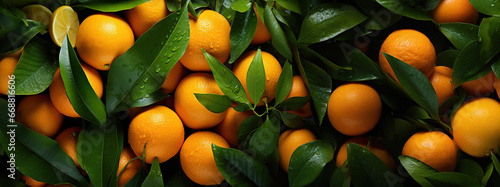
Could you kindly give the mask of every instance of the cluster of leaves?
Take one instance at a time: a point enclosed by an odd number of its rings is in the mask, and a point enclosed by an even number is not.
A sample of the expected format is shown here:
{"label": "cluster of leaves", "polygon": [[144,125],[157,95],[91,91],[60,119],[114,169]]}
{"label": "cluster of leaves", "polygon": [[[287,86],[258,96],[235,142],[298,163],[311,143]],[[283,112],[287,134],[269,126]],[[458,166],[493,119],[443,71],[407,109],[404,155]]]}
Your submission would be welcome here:
{"label": "cluster of leaves", "polygon": [[[172,13],[138,38],[132,48],[115,60],[109,72],[104,72],[106,92],[104,102],[93,92],[74,50],[66,40],[61,48],[54,45],[46,35],[38,35],[47,28],[35,21],[25,19],[24,14],[15,8],[35,2],[24,0],[7,2],[0,10],[0,19],[5,29],[0,31],[0,54],[10,53],[25,47],[14,73],[16,77],[16,95],[31,95],[44,92],[51,83],[55,71],[59,66],[70,101],[82,118],[83,129],[80,134],[77,146],[78,159],[94,186],[116,186],[118,161],[125,137],[126,119],[124,111],[130,108],[150,105],[166,97],[159,89],[170,70],[185,52],[189,38],[188,13],[195,16],[203,9],[210,8],[224,15],[231,24],[231,54],[227,65],[222,64],[209,54],[204,53],[216,81],[224,95],[196,94],[197,99],[213,112],[223,112],[235,102],[237,111],[251,110],[256,114],[242,122],[238,134],[241,146],[237,149],[212,146],[217,166],[229,184],[235,186],[271,186],[287,183],[291,186],[350,186],[395,186],[419,184],[424,186],[463,185],[494,185],[500,181],[500,165],[494,153],[489,160],[472,158],[460,152],[456,172],[440,172],[413,158],[400,155],[404,142],[419,129],[440,129],[449,133],[449,124],[440,118],[436,95],[428,79],[419,71],[392,56],[384,53],[402,86],[389,78],[372,59],[378,58],[378,48],[385,37],[394,30],[402,28],[414,28],[426,34],[434,44],[438,53],[438,64],[452,67],[455,96],[447,100],[440,109],[452,108],[450,114],[466,99],[461,83],[481,77],[492,70],[499,76],[500,49],[494,45],[500,42],[500,2],[492,0],[471,0],[472,5],[482,14],[479,25],[459,23],[435,24],[427,12],[434,9],[439,1],[362,0],[329,2],[318,0],[301,1],[297,0],[256,1],[240,0],[196,0],[185,2],[178,0],[166,0],[169,9]],[[370,151],[355,144],[347,145],[348,159],[345,165],[337,168],[333,160],[339,143],[348,138],[334,130],[325,117],[329,96],[338,84],[360,80],[376,88],[384,102],[384,115],[378,126],[370,135],[380,137],[397,160],[398,170],[392,171]],[[52,184],[69,183],[79,186],[89,186],[88,180],[82,176],[72,161],[53,140],[18,124],[16,140],[16,168],[22,173],[38,180]],[[265,75],[260,49],[271,52],[283,65],[274,100],[259,108],[250,102],[241,84],[228,67],[246,51],[256,49],[250,44],[257,22],[254,5],[272,36],[271,42],[261,45],[248,71],[247,84],[250,97],[255,102],[264,94]],[[144,166],[126,186],[193,185],[182,172],[175,172],[172,168],[179,169],[178,158],[161,165],[156,160],[147,173]],[[278,137],[283,128],[308,128],[317,134],[318,140],[300,146],[292,155],[287,176],[278,167]],[[114,1],[77,0],[64,2],[53,0],[46,5],[53,10],[63,4],[68,4],[83,11],[115,12],[131,8],[147,0],[131,0],[118,3]],[[290,91],[293,74],[301,74],[308,88],[310,96],[285,99]],[[314,116],[308,119],[283,111],[301,108],[307,102],[311,102]],[[7,100],[0,99],[2,124],[8,124]],[[0,143],[5,149],[10,141],[6,133],[9,129],[2,125],[0,129]],[[371,45],[366,55],[353,45]],[[14,151],[2,150],[3,158]]]}

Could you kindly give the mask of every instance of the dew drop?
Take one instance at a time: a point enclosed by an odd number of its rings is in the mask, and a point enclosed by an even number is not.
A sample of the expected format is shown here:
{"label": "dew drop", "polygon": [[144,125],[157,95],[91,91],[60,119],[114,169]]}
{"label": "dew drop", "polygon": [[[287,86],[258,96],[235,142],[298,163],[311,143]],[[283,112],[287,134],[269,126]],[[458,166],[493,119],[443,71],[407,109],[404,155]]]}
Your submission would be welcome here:
{"label": "dew drop", "polygon": [[169,35],[165,35],[165,38],[168,39]]}
{"label": "dew drop", "polygon": [[170,53],[168,56],[168,58],[171,58],[173,55],[173,53]]}
{"label": "dew drop", "polygon": [[161,71],[160,70],[162,69],[158,68],[154,71],[157,73]]}
{"label": "dew drop", "polygon": [[177,11],[176,14],[179,15],[181,13]]}
{"label": "dew drop", "polygon": [[151,96],[148,94],[147,94],[143,97],[148,98]]}
{"label": "dew drop", "polygon": [[181,33],[181,37],[182,36],[186,34],[186,31],[185,31]]}
{"label": "dew drop", "polygon": [[163,41],[159,44],[162,46],[165,44]]}
{"label": "dew drop", "polygon": [[230,15],[228,15],[227,18],[229,19],[233,16]]}
{"label": "dew drop", "polygon": [[178,47],[175,47],[171,49],[173,53],[174,52],[178,50]]}
{"label": "dew drop", "polygon": [[144,80],[144,83],[147,83],[149,79],[149,78],[146,77]]}
{"label": "dew drop", "polygon": [[142,84],[140,87],[141,90],[145,88],[144,84],[143,86]]}

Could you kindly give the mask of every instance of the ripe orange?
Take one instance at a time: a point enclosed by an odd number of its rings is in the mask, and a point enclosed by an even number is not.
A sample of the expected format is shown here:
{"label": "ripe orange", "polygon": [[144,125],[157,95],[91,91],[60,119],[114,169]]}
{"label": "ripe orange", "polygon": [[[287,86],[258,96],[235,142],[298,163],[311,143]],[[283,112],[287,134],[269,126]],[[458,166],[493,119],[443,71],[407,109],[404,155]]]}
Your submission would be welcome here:
{"label": "ripe orange", "polygon": [[[293,78],[292,83],[292,87],[290,92],[285,99],[287,99],[293,97],[305,97],[309,95],[308,89],[307,88],[302,77],[299,75],[294,75]],[[301,108],[297,110],[291,111],[285,111],[287,112],[295,114],[300,116],[304,118],[312,117],[312,113],[309,101],[307,104],[306,104]]]}
{"label": "ripe orange", "polygon": [[15,67],[16,66],[18,62],[18,58],[12,57],[4,57],[0,62],[0,94],[2,94],[7,95],[7,94],[9,87],[9,83],[8,83],[10,79],[9,76],[11,76],[13,74]]}
{"label": "ripe orange", "polygon": [[54,106],[51,101],[49,96],[45,94],[39,94],[35,95],[30,95],[23,98],[19,104],[16,113],[16,121],[23,124],[27,127],[39,133],[51,138],[55,136],[61,127],[64,119],[64,117]]}
{"label": "ripe orange", "polygon": [[239,112],[233,109],[235,108],[231,107],[230,107],[227,112],[226,116],[222,122],[216,126],[214,130],[220,135],[229,143],[231,147],[236,148],[238,147],[238,130],[240,125],[242,121],[251,116],[255,114],[251,111]]}
{"label": "ripe orange", "polygon": [[259,13],[254,5],[253,7],[257,17],[257,23],[256,30],[252,39],[251,44],[254,45],[258,45],[266,42],[271,40],[271,36],[267,28],[264,23],[263,23]]}
{"label": "ripe orange", "polygon": [[477,21],[479,15],[478,11],[474,8],[468,0],[442,0],[431,13],[431,17],[438,23],[464,22],[465,23],[475,24]]}
{"label": "ripe orange", "polygon": [[134,32],[136,38],[138,38],[150,28],[155,24],[164,18],[169,14],[166,4],[164,0],[152,0],[141,4],[131,9],[125,11],[125,17]]}
{"label": "ripe orange", "polygon": [[63,150],[73,161],[82,174],[86,174],[86,172],[81,168],[80,164],[77,159],[77,154],[76,150],[78,139],[79,134],[81,130],[81,127],[71,127],[64,130],[60,133],[57,136],[54,140],[58,143]]}
{"label": "ripe orange", "polygon": [[134,34],[127,22],[120,17],[112,13],[97,13],[88,17],[81,23],[76,36],[76,43],[75,45],[78,53],[82,60],[96,69],[101,70],[108,70],[115,59],[125,53],[134,43]]}
{"label": "ripe orange", "polygon": [[[275,91],[278,80],[282,70],[282,68],[278,60],[271,54],[262,50],[262,59],[266,76],[265,91],[258,104],[260,106],[264,104],[264,99],[268,103],[274,99],[275,95]],[[250,97],[247,87],[247,73],[250,65],[253,59],[257,52],[258,51],[251,51],[242,55],[236,62],[233,68],[234,75],[238,78],[245,90],[250,101],[254,103]]]}
{"label": "ripe orange", "polygon": [[288,172],[288,168],[291,157],[293,152],[300,146],[306,143],[311,142],[316,140],[315,136],[310,130],[306,129],[289,129],[281,134],[279,138],[278,146],[279,160],[279,164],[282,169],[286,172]]}
{"label": "ripe orange", "polygon": [[446,171],[451,172],[455,170],[457,159],[457,150],[453,141],[450,137],[442,132],[438,131],[434,131],[430,132],[420,132],[416,133],[409,138],[406,142],[404,146],[402,151],[402,155],[409,156],[417,159],[423,162],[437,170],[442,172]]}
{"label": "ripe orange", "polygon": [[336,158],[336,163],[337,167],[341,167],[344,163],[347,158],[347,144],[351,142],[352,142],[366,148],[370,151],[386,164],[390,169],[394,171],[395,169],[395,164],[394,160],[388,149],[383,145],[384,144],[376,139],[371,139],[366,136],[356,136],[358,137],[353,137],[346,141],[340,148]]}
{"label": "ripe orange", "polygon": [[376,90],[369,86],[361,83],[348,83],[340,86],[333,91],[329,100],[327,111],[330,122],[335,129],[341,133],[350,136],[356,136],[364,134],[368,132],[374,128],[380,119],[382,108],[382,103],[379,95]]}
{"label": "ripe orange", "polygon": [[123,147],[123,149],[120,156],[119,164],[117,172],[117,176],[118,176],[127,163],[130,162],[123,172],[121,176],[118,180],[118,187],[122,187],[133,178],[135,174],[139,171],[142,166],[142,162],[141,161],[137,159],[131,162],[130,161],[137,156],[134,153],[131,149],[127,147]]}
{"label": "ripe orange", "polygon": [[398,59],[410,65],[419,70],[428,77],[432,74],[436,61],[436,53],[433,45],[427,36],[418,31],[410,29],[401,29],[393,32],[386,38],[381,47],[379,54],[379,62],[382,69],[395,80],[397,79],[390,65],[385,57],[382,52],[389,54]]}
{"label": "ripe orange", "polygon": [[192,129],[206,129],[211,128],[217,125],[225,118],[227,111],[220,113],[214,113],[205,108],[195,97],[194,93],[204,93],[224,95],[223,94],[212,75],[207,73],[194,73],[189,75],[182,79],[177,88],[175,92],[174,103],[175,110],[186,126]]}
{"label": "ripe orange", "polygon": [[[76,118],[81,116],[74,110],[72,105],[66,93],[65,87],[60,72],[58,68],[54,75],[54,79],[52,83],[49,87],[50,98],[52,102],[59,112],[66,116]],[[103,85],[102,80],[100,74],[96,70],[89,66],[81,63],[81,65],[85,73],[87,78],[93,89],[99,98],[101,98],[103,93]]]}
{"label": "ripe orange", "polygon": [[184,68],[182,64],[178,62],[170,71],[167,76],[161,88],[164,93],[169,94],[173,92],[175,90],[179,83],[182,78],[187,74],[187,70]]}
{"label": "ripe orange", "polygon": [[455,113],[452,119],[451,125],[453,130],[453,137],[458,147],[464,152],[475,157],[482,157],[489,156],[491,150],[497,155],[500,144],[500,116],[498,115],[500,111],[500,103],[494,99],[488,98],[478,98],[470,100],[462,105]]}
{"label": "ripe orange", "polygon": [[217,185],[221,183],[224,179],[224,178],[218,169],[215,161],[212,149],[212,143],[220,147],[229,148],[229,145],[223,137],[213,132],[207,131],[197,131],[189,136],[185,141],[181,149],[180,154],[180,161],[182,169],[186,175],[194,182],[201,185]]}
{"label": "ripe orange", "polygon": [[26,185],[32,187],[42,187],[46,186],[46,183],[37,181],[34,179],[28,176],[24,175],[20,178],[22,178],[22,180],[24,180]]}
{"label": "ripe orange", "polygon": [[227,60],[230,54],[230,42],[229,37],[231,28],[226,18],[217,12],[210,10],[204,10],[196,20],[191,16],[189,20],[190,28],[190,37],[187,48],[183,56],[181,57],[180,61],[187,69],[194,71],[211,71],[210,67],[203,54],[202,48],[208,53],[214,57],[223,64]]}
{"label": "ripe orange", "polygon": [[467,94],[467,95],[472,96],[480,97],[481,96],[489,96],[494,90],[495,75],[492,70],[491,72],[481,78],[466,82],[461,85],[465,90]]}
{"label": "ripe orange", "polygon": [[436,66],[432,74],[429,78],[430,81],[436,93],[438,100],[438,105],[441,106],[446,100],[454,95],[453,88],[453,86],[451,82],[452,78],[452,69],[448,67],[444,66]]}
{"label": "ripe orange", "polygon": [[149,108],[139,114],[131,121],[128,132],[128,141],[132,149],[137,156],[143,155],[144,146],[146,145],[145,162],[151,164],[157,157],[160,164],[170,159],[178,153],[184,141],[184,127],[182,121],[175,112],[165,106],[157,105]]}

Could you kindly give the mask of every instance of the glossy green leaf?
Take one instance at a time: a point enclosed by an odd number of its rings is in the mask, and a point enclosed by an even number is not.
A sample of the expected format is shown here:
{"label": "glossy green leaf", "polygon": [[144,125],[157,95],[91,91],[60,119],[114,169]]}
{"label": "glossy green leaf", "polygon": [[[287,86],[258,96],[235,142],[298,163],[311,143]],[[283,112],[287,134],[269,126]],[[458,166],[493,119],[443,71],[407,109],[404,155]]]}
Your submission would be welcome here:
{"label": "glossy green leaf", "polygon": [[106,113],[104,105],[98,96],[94,91],[88,80],[75,52],[70,43],[67,36],[64,40],[59,55],[60,72],[63,80],[67,95],[75,111],[83,118],[95,124],[105,125],[106,121]]}
{"label": "glossy green leaf", "polygon": [[425,177],[429,182],[435,186],[441,186],[445,187],[448,186],[452,187],[461,186],[481,186],[481,183],[476,180],[470,176],[462,173],[454,172],[438,172]]}
{"label": "glossy green leaf", "polygon": [[447,50],[438,54],[436,60],[436,66],[446,66],[452,68],[459,53],[459,51],[457,50]]}
{"label": "glossy green leaf", "polygon": [[298,39],[298,43],[310,44],[325,41],[332,38],[349,29],[359,24],[368,18],[367,16],[360,12],[354,7],[350,5],[338,3],[329,3],[317,7],[311,10],[307,16],[305,17],[300,29],[300,31]]}
{"label": "glossy green leaf", "polygon": [[412,3],[415,4],[415,1],[409,1],[389,0],[376,0],[379,4],[383,6],[389,10],[401,15],[404,16],[414,19],[418,20],[422,20],[431,21],[432,19],[430,16],[422,6],[416,5],[412,6]]}
{"label": "glossy green leaf", "polygon": [[103,12],[116,12],[124,10],[127,10],[132,8],[143,3],[150,1],[151,0],[77,0],[76,4],[74,5],[78,7],[78,6],[87,8]]}
{"label": "glossy green leaf", "polygon": [[494,16],[493,17],[483,18],[479,26],[479,30],[478,31],[480,39],[480,41],[479,48],[480,46],[479,54],[479,58],[481,62],[489,62],[494,56],[500,52],[500,47],[499,49],[498,45],[500,42],[500,17]]}
{"label": "glossy green leaf", "polygon": [[286,61],[284,65],[281,73],[277,83],[275,94],[275,105],[279,105],[288,95],[291,90],[292,85],[293,81],[293,72],[292,65],[288,62],[290,61]]}
{"label": "glossy green leaf", "polygon": [[165,0],[165,2],[169,11],[172,12],[174,12],[180,10],[182,7],[182,0]]}
{"label": "glossy green leaf", "polygon": [[403,166],[413,179],[421,185],[424,186],[432,186],[432,185],[425,177],[439,172],[436,170],[424,163],[412,157],[406,156],[399,156],[398,158]]}
{"label": "glossy green leaf", "polygon": [[493,15],[500,16],[500,1],[494,0],[469,0],[472,5],[478,12],[488,15],[495,16]]}
{"label": "glossy green leaf", "polygon": [[230,37],[230,41],[231,47],[229,63],[231,64],[235,62],[247,48],[250,44],[255,32],[257,25],[257,15],[256,17],[253,7],[247,11],[242,13],[238,12],[235,12],[233,21],[231,26]]}
{"label": "glossy green leaf", "polygon": [[452,43],[458,50],[462,49],[470,43],[476,41],[478,41],[478,33],[479,27],[476,25],[465,23],[460,23],[456,22],[458,23],[447,23],[439,24],[439,27],[442,32]]}
{"label": "glossy green leaf", "polygon": [[233,186],[272,186],[272,180],[270,176],[269,172],[264,164],[253,158],[247,154],[243,152],[236,149],[220,147],[212,143],[212,149],[217,167],[228,183]]}
{"label": "glossy green leaf", "polygon": [[160,89],[167,75],[173,67],[183,55],[187,46],[190,34],[189,29],[189,20],[186,5],[180,11],[170,14],[165,18],[157,23],[141,36],[127,52],[116,59],[113,63],[109,71],[106,92],[106,108],[108,112],[121,111],[134,107],[146,106],[162,99],[166,96]]}
{"label": "glossy green leaf", "polygon": [[288,176],[289,186],[305,186],[310,184],[315,181],[322,171],[324,166],[329,162],[333,160],[334,150],[332,146],[327,142],[323,140],[317,140],[312,142],[307,143],[300,146],[292,153],[290,160],[288,171]]}
{"label": "glossy green leaf", "polygon": [[34,37],[24,48],[20,59],[13,73],[16,78],[16,95],[32,95],[40,93],[47,89],[53,81],[55,71],[56,71],[59,66],[58,55],[58,47],[52,42],[47,41],[39,37]]}
{"label": "glossy green leaf", "polygon": [[382,128],[382,135],[383,133],[382,139],[385,146],[393,153],[399,154],[404,146],[405,142],[414,134],[417,132],[417,127],[413,124],[404,119],[393,117],[388,118],[382,118],[380,124]]}
{"label": "glossy green leaf", "polygon": [[254,108],[255,108],[261,99],[262,96],[265,90],[266,78],[267,77],[265,71],[262,58],[262,54],[260,49],[258,49],[250,65],[249,66],[246,76],[247,77],[246,82],[247,87],[250,97],[254,103]]}
{"label": "glossy green leaf", "polygon": [[271,42],[274,47],[278,52],[289,60],[292,60],[292,54],[291,50],[287,41],[288,41],[284,32],[276,18],[273,12],[271,7],[268,5],[266,5],[263,17],[264,17],[264,23],[266,27],[270,33],[271,37]]}
{"label": "glossy green leaf", "polygon": [[278,111],[282,120],[285,125],[286,126],[290,128],[301,128],[306,126],[307,125],[307,121],[304,120],[301,116],[287,112]]}
{"label": "glossy green leaf", "polygon": [[47,27],[38,22],[17,17],[13,15],[4,7],[0,7],[0,23],[2,23],[2,28],[0,31],[0,43],[3,45],[0,45],[0,54],[6,54],[16,52],[18,51],[26,44],[37,34]]}
{"label": "glossy green leaf", "polygon": [[285,100],[277,106],[275,107],[283,111],[290,111],[297,110],[301,108],[305,105],[310,101],[311,97],[309,94],[308,96],[302,97],[292,97]]}
{"label": "glossy green leaf", "polygon": [[331,77],[335,79],[347,81],[363,81],[380,79],[384,77],[383,72],[380,68],[380,66],[364,54],[357,48],[348,48],[347,46],[343,46],[346,48],[342,48],[343,45],[341,44],[342,51],[346,58],[347,64],[352,68],[347,68],[339,69],[330,73]]}
{"label": "glossy green leaf", "polygon": [[486,64],[487,63],[483,61],[479,61],[479,46],[480,46],[478,42],[472,42],[462,49],[459,53],[457,57],[453,67],[452,78],[452,83],[455,88],[461,85],[462,83],[480,78],[490,72],[488,71],[482,71]]}
{"label": "glossy green leaf", "polygon": [[139,170],[132,178],[129,182],[126,183],[124,187],[140,187],[142,183],[145,179],[146,177],[146,173],[144,165],[139,169]]}
{"label": "glossy green leaf", "polygon": [[[212,1],[212,6],[216,12],[218,12],[222,15],[227,19],[229,23],[233,23],[234,18],[237,11],[233,10],[231,7],[232,2],[234,2],[234,0],[215,0],[217,1]],[[216,5],[213,5],[214,4]]]}
{"label": "glossy green leaf", "polygon": [[231,2],[231,8],[236,11],[243,13],[243,12],[247,12],[252,6],[252,2],[248,0],[234,0],[232,4]]}
{"label": "glossy green leaf", "polygon": [[304,80],[309,89],[310,93],[313,103],[314,108],[316,109],[316,113],[319,120],[320,126],[326,113],[328,101],[332,92],[332,80],[328,74],[324,70],[312,63],[304,60],[303,59],[302,63],[306,75]]}
{"label": "glossy green leaf", "polygon": [[300,0],[276,0],[276,4],[277,3],[284,8],[296,13],[301,14],[301,4]]}
{"label": "glossy green leaf", "polygon": [[210,111],[216,113],[221,113],[225,111],[230,107],[231,107],[232,101],[230,98],[224,95],[211,94],[199,93],[194,93],[198,101]]}
{"label": "glossy green leaf", "polygon": [[351,178],[349,174],[349,170],[346,164],[345,164],[341,167],[339,167],[335,169],[332,175],[332,177],[330,181],[330,186],[337,186],[346,187],[350,187],[351,182]]}
{"label": "glossy green leaf", "polygon": [[369,18],[364,22],[366,30],[381,30],[387,28],[392,25],[398,21],[399,21],[402,16],[395,13],[386,9],[386,8],[382,6],[375,1],[369,0],[355,0],[356,4],[365,14],[369,16]]}
{"label": "glossy green leaf", "polygon": [[493,163],[489,163],[491,164],[488,164],[485,170],[485,174],[482,179],[481,182],[484,185],[486,185],[488,182],[490,178],[493,173],[494,169]]}
{"label": "glossy green leaf", "polygon": [[258,128],[252,136],[249,143],[249,151],[252,152],[257,160],[262,161],[269,157],[273,152],[275,147],[277,147],[279,138],[280,128],[279,124],[272,123],[268,116],[263,124]]}
{"label": "glossy green leaf", "polygon": [[238,131],[238,141],[241,142],[245,141],[250,133],[256,130],[259,126],[261,122],[261,120],[258,116],[254,115],[243,120],[240,124]]}
{"label": "glossy green leaf", "polygon": [[500,163],[498,159],[494,153],[492,152],[494,151],[490,151],[492,163],[493,163],[495,169],[500,176]]}
{"label": "glossy green leaf", "polygon": [[155,158],[152,164],[152,166],[149,172],[149,173],[144,181],[141,186],[143,187],[147,187],[154,186],[162,187],[164,186],[161,169],[160,168],[158,158]]}
{"label": "glossy green leaf", "polygon": [[469,159],[462,159],[458,161],[457,164],[455,171],[461,173],[463,173],[470,176],[474,178],[478,181],[481,181],[484,176],[484,173],[481,167],[478,163],[473,160]]}

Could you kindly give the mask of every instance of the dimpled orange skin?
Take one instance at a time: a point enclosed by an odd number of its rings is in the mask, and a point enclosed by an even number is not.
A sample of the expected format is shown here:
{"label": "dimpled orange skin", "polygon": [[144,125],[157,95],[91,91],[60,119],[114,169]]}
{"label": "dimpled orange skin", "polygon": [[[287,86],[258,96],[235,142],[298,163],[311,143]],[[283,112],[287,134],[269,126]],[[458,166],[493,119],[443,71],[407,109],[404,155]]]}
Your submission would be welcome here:
{"label": "dimpled orange skin", "polygon": [[[266,76],[265,90],[261,99],[257,105],[260,106],[264,105],[264,99],[266,99],[268,103],[274,99],[275,95],[275,91],[278,80],[282,70],[282,68],[278,60],[271,54],[265,51],[261,51],[264,68]],[[251,51],[242,55],[235,63],[233,70],[234,75],[238,78],[245,90],[250,101],[254,103],[252,99],[250,98],[249,93],[247,87],[247,73],[251,63],[253,59],[257,52],[258,51]]]}
{"label": "dimpled orange skin", "polygon": [[281,168],[282,169],[286,172],[288,172],[289,163],[292,155],[295,150],[302,145],[307,143],[310,142],[317,140],[315,136],[310,130],[306,129],[289,129],[281,134],[279,138],[278,146],[279,160],[279,164]]}
{"label": "dimpled orange skin", "polygon": [[386,38],[381,47],[379,54],[379,61],[380,65],[384,72],[385,72],[395,80],[397,79],[390,65],[387,60],[383,54],[384,52],[408,64],[422,72],[425,76],[429,77],[432,73],[434,69],[436,62],[436,54],[435,49],[433,45],[427,36],[418,31],[410,29],[400,29],[402,30],[397,30],[392,33]]}
{"label": "dimpled orange skin", "polygon": [[[123,172],[121,176],[118,180],[118,187],[122,187],[133,178],[135,174],[139,171],[142,166],[142,162],[138,159],[137,159],[128,164],[128,165]],[[136,156],[132,150],[128,147],[123,147],[122,153],[121,153],[117,172],[117,176],[119,175],[122,170],[127,164],[131,160],[136,157]]]}
{"label": "dimpled orange skin", "polygon": [[30,177],[25,175],[24,175],[20,178],[22,178],[22,180],[24,180],[26,185],[28,186],[35,187],[42,187],[46,186],[46,183],[37,181]]}
{"label": "dimpled orange skin", "polygon": [[185,141],[180,152],[180,161],[182,169],[188,178],[189,178],[194,182],[201,185],[217,185],[221,183],[224,179],[217,167],[212,150],[212,143],[220,147],[229,148],[229,145],[223,137],[213,132],[209,131],[197,131],[189,136]]}
{"label": "dimpled orange skin", "polygon": [[197,99],[194,93],[205,93],[223,95],[222,91],[221,91],[212,75],[207,73],[194,73],[189,75],[182,79],[177,88],[175,92],[174,102],[175,110],[186,126],[192,129],[206,129],[211,128],[215,126],[221,122],[226,116],[227,110],[221,113],[214,113],[205,108]]}
{"label": "dimpled orange skin", "polygon": [[[287,99],[293,97],[305,97],[309,95],[309,93],[303,79],[300,75],[295,75],[294,77],[293,75],[292,86],[290,92],[285,99]],[[307,102],[304,106],[297,110],[291,111],[285,111],[287,112],[298,115],[304,118],[307,118],[312,116],[312,110],[311,112],[310,102]]]}
{"label": "dimpled orange skin", "polygon": [[161,87],[162,91],[167,94],[169,94],[173,92],[178,85],[181,80],[187,73],[187,71],[183,65],[179,62],[177,62],[167,75],[165,80]]}
{"label": "dimpled orange skin", "polygon": [[75,44],[78,54],[82,60],[96,69],[101,70],[108,70],[114,60],[126,52],[135,42],[133,31],[125,20],[113,13],[98,13],[88,17],[81,23],[76,36],[76,44]]}
{"label": "dimpled orange skin", "polygon": [[76,151],[78,139],[79,134],[81,130],[81,127],[71,127],[64,130],[60,133],[58,134],[54,140],[58,143],[65,153],[69,155],[80,171],[82,173],[87,173],[81,168],[80,164],[77,159],[77,153]]}
{"label": "dimpled orange skin", "polygon": [[227,114],[226,116],[222,122],[216,126],[214,130],[220,135],[229,143],[232,148],[237,148],[238,146],[238,133],[239,127],[242,121],[251,116],[255,114],[251,111],[239,112],[233,109],[235,108],[231,107],[227,110]]}
{"label": "dimpled orange skin", "polygon": [[35,95],[30,95],[23,98],[20,102],[16,111],[16,121],[37,132],[51,138],[55,136],[61,127],[63,123],[64,117],[54,106],[51,101],[48,95],[44,94],[39,94]]}
{"label": "dimpled orange skin", "polygon": [[230,43],[229,36],[231,28],[227,20],[220,14],[211,10],[204,10],[198,17],[196,21],[191,15],[189,19],[190,29],[190,37],[187,48],[183,56],[181,57],[180,61],[187,69],[194,71],[211,71],[210,67],[203,54],[202,48],[208,53],[217,59],[219,62],[224,63],[229,58],[230,52]]}
{"label": "dimpled orange skin", "polygon": [[496,75],[491,71],[486,75],[478,79],[473,80],[466,82],[461,85],[465,90],[467,94],[467,95],[472,96],[479,97],[484,96],[488,96],[495,90],[494,85]]}
{"label": "dimpled orange skin", "polygon": [[131,9],[124,11],[125,17],[134,32],[136,38],[138,38],[155,24],[164,18],[169,14],[166,4],[164,0],[152,0],[141,4]]}
{"label": "dimpled orange skin", "polygon": [[8,90],[9,86],[8,81],[12,79],[8,78],[13,74],[16,64],[17,66],[18,60],[18,59],[14,57],[4,57],[0,62],[0,94],[7,95]]}
{"label": "dimpled orange skin", "polygon": [[476,23],[479,15],[478,11],[474,8],[468,0],[441,0],[434,10],[432,11],[431,16],[437,23],[445,23],[460,22],[474,24]]}
{"label": "dimpled orange skin", "polygon": [[350,136],[358,136],[366,133],[373,129],[380,119],[382,108],[382,103],[379,94],[371,87],[367,85],[359,83],[348,83],[340,86],[334,90],[329,100],[327,110],[328,116],[331,123],[334,128],[341,133]]}
{"label": "dimpled orange skin", "polygon": [[457,145],[462,151],[472,156],[479,158],[489,156],[491,151],[496,154],[498,153],[498,146],[500,146],[500,116],[498,115],[500,112],[500,103],[494,99],[488,98],[479,98],[470,100],[462,105],[455,113],[452,119],[451,125],[453,130],[452,134]]}
{"label": "dimpled orange skin", "polygon": [[454,94],[453,90],[454,90],[453,86],[451,82],[452,78],[452,69],[448,67],[444,66],[436,66],[434,69],[433,73],[429,78],[430,81],[436,93],[438,100],[438,106],[440,106],[449,98],[453,96],[454,96]]}
{"label": "dimpled orange skin", "polygon": [[257,17],[257,23],[256,30],[252,39],[251,44],[253,45],[257,45],[262,44],[266,42],[271,40],[271,36],[267,28],[264,23],[263,23],[259,13],[254,5],[253,7]]}
{"label": "dimpled orange skin", "polygon": [[442,132],[438,131],[433,131],[431,132],[420,132],[416,133],[409,138],[405,144],[402,151],[402,155],[409,156],[417,159],[423,162],[437,170],[441,172],[445,172],[446,171],[451,172],[455,170],[457,159],[457,152],[456,147],[452,139],[447,135]]}
{"label": "dimpled orange skin", "polygon": [[[364,136],[356,136],[358,137],[353,137],[345,142],[340,148],[336,159],[336,163],[337,167],[341,167],[344,163],[347,158],[347,144],[351,142],[352,142],[366,148],[370,151],[385,163],[390,169],[394,171],[395,169],[395,164],[394,160],[388,149],[383,145],[384,144],[376,139],[369,139],[368,137]],[[368,143],[370,143],[368,148],[367,147]]]}
{"label": "dimpled orange skin", "polygon": [[[49,87],[49,91],[51,100],[54,105],[59,112],[66,116],[70,117],[77,118],[81,117],[74,109],[71,104],[66,92],[62,77],[61,76],[60,69],[57,69],[54,75],[54,79],[52,83]],[[101,98],[103,93],[103,85],[102,80],[100,74],[96,70],[89,66],[81,63],[81,65],[86,75],[88,80],[98,97]]]}
{"label": "dimpled orange skin", "polygon": [[174,111],[164,106],[156,105],[149,108],[137,115],[130,123],[128,134],[128,141],[136,156],[143,156],[144,146],[146,143],[146,153],[145,162],[151,165],[156,157],[160,164],[170,159],[178,153],[184,141],[184,127],[182,121]]}

